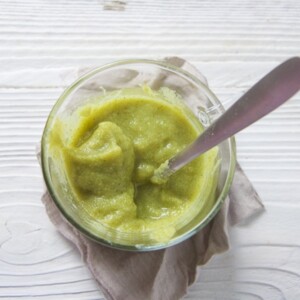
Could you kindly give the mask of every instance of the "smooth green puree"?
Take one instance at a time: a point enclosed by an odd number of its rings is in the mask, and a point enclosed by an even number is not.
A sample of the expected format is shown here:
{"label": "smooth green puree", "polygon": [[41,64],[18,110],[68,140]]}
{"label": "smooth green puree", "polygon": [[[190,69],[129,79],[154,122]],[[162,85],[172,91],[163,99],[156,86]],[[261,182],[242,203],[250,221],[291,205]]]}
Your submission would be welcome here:
{"label": "smooth green puree", "polygon": [[215,183],[213,174],[216,168],[217,154],[216,148],[204,154],[179,171],[172,175],[166,183],[161,185],[153,184],[150,180],[155,169],[197,138],[203,129],[202,125],[174,92],[168,89],[164,88],[156,92],[147,87],[132,89],[126,89],[109,93],[89,101],[75,109],[70,117],[56,119],[50,135],[49,144],[53,157],[60,155],[68,181],[74,195],[74,200],[79,207],[92,218],[97,220],[103,225],[121,232],[134,233],[155,232],[152,236],[153,240],[163,241],[172,238],[178,229],[202,210],[204,217],[214,204],[213,193]]}

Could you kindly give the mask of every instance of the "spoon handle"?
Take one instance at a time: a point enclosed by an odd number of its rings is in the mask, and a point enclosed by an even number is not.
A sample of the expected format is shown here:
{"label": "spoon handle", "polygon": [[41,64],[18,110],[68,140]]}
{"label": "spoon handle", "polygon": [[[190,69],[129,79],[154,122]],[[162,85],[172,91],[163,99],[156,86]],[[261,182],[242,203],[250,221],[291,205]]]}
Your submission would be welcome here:
{"label": "spoon handle", "polygon": [[188,163],[201,154],[205,152],[258,120],[277,108],[295,94],[300,88],[300,57],[293,57],[278,66],[259,81],[237,101],[219,118],[213,123],[189,146],[170,160],[168,166],[172,173],[176,171]]}

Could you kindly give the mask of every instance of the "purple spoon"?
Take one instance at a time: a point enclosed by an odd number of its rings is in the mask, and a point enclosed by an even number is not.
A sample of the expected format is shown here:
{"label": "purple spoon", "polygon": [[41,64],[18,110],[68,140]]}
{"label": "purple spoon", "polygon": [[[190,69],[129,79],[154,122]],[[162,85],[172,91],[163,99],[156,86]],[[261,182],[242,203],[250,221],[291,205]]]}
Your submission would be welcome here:
{"label": "purple spoon", "polygon": [[293,57],[282,63],[260,80],[238,100],[219,118],[208,127],[195,141],[173,157],[165,162],[155,171],[151,181],[157,184],[161,184],[167,181],[168,177],[197,157],[255,122],[271,112],[277,108],[300,90],[300,57]]}

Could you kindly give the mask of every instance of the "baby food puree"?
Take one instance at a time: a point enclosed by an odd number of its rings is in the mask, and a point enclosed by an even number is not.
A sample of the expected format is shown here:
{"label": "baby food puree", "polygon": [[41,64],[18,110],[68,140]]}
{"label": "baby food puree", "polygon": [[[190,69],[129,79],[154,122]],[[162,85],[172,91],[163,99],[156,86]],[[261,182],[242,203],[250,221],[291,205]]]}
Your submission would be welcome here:
{"label": "baby food puree", "polygon": [[155,169],[189,144],[196,139],[203,129],[202,125],[174,91],[166,88],[155,91],[146,86],[136,88],[126,89],[105,93],[101,96],[90,99],[75,109],[71,116],[57,118],[52,128],[49,141],[49,145],[53,158],[60,156],[67,179],[71,188],[76,205],[92,218],[98,220],[101,224],[117,231],[133,234],[152,232],[151,239],[158,241],[169,240],[176,234],[176,230],[184,225],[202,210],[204,217],[214,204],[213,194],[215,181],[213,174],[216,168],[217,148],[213,149],[198,158],[171,176],[167,182],[161,185],[153,184],[150,180]]}

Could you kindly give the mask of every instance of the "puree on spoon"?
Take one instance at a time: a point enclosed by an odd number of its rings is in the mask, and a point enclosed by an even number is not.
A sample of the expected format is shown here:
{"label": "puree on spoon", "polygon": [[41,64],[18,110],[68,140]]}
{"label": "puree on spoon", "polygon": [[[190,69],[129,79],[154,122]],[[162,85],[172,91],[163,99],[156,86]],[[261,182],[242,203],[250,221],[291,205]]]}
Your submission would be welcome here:
{"label": "puree on spoon", "polygon": [[165,184],[154,184],[150,180],[156,168],[196,139],[203,129],[202,125],[174,92],[166,88],[154,92],[148,87],[120,90],[95,98],[75,109],[71,117],[67,118],[56,118],[49,139],[49,145],[53,158],[62,157],[62,164],[77,205],[93,219],[98,220],[101,224],[117,231],[132,234],[152,232],[151,239],[158,241],[167,241],[175,235],[177,229],[181,227],[189,221],[202,209],[204,218],[214,204],[215,178],[214,174],[217,166],[217,148],[210,150],[171,176]]}

